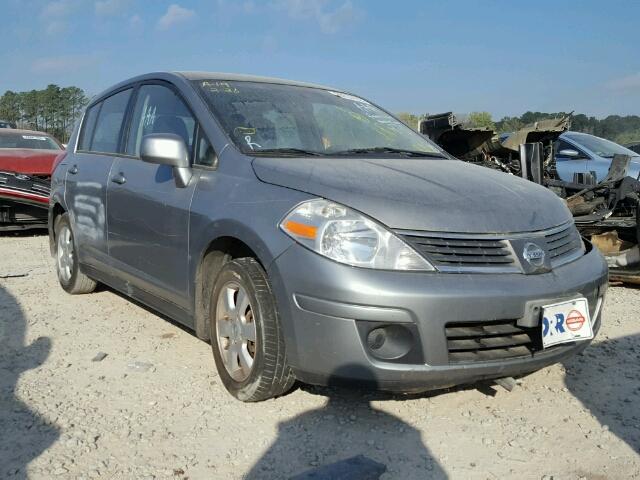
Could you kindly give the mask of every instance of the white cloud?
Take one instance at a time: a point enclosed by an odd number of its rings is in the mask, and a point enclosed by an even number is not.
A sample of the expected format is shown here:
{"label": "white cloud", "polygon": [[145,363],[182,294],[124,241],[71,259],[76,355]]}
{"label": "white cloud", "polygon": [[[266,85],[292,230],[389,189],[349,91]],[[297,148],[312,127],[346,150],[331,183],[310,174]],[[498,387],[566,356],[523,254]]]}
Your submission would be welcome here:
{"label": "white cloud", "polygon": [[67,17],[73,14],[80,5],[78,0],[57,0],[46,3],[40,14],[40,17],[44,25],[44,32],[52,36],[59,35],[66,32],[69,26]]}
{"label": "white cloud", "polygon": [[56,0],[46,4],[41,13],[42,18],[55,17],[63,17],[71,14],[78,5],[77,0]]}
{"label": "white cloud", "polygon": [[129,26],[132,28],[139,28],[143,25],[143,21],[139,14],[133,14],[129,19]]}
{"label": "white cloud", "polygon": [[360,16],[360,11],[353,6],[351,0],[347,0],[336,8],[330,9],[327,0],[276,0],[273,6],[278,9],[286,11],[291,19],[304,20],[310,19],[317,22],[322,32],[328,34],[333,34],[345,27],[356,22]]}
{"label": "white cloud", "polygon": [[74,71],[95,64],[97,61],[97,57],[90,55],[65,55],[63,56],[45,57],[37,59],[32,63],[31,70],[36,73],[58,73],[68,71]]}
{"label": "white cloud", "polygon": [[195,13],[194,11],[182,7],[177,4],[173,4],[168,7],[167,12],[158,20],[157,27],[158,29],[165,30],[177,24],[183,23],[187,21],[193,17]]}
{"label": "white cloud", "polygon": [[124,13],[130,4],[130,0],[99,0],[95,2],[95,11],[97,15],[105,16],[116,15]]}
{"label": "white cloud", "polygon": [[45,28],[45,32],[49,35],[53,36],[62,34],[67,32],[68,28],[68,22],[55,20],[48,23]]}
{"label": "white cloud", "polygon": [[640,91],[640,72],[612,80],[607,83],[607,87],[611,90],[618,91]]}

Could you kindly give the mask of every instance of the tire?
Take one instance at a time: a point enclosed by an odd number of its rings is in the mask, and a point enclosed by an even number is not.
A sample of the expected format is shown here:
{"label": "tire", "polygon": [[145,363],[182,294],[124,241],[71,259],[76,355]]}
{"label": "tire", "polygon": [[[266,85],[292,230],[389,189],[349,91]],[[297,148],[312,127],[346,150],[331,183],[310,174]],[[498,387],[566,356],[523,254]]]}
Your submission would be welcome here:
{"label": "tire", "polygon": [[54,227],[55,237],[55,251],[56,267],[59,283],[65,291],[71,294],[84,294],[93,292],[98,284],[95,281],[88,277],[79,270],[79,265],[76,245],[68,214],[64,213],[56,218]]}
{"label": "tire", "polygon": [[219,376],[226,389],[236,398],[244,402],[257,402],[285,394],[293,385],[296,379],[286,363],[285,345],[274,298],[266,273],[258,262],[252,258],[239,258],[227,263],[222,267],[216,280],[211,295],[209,323],[213,354]]}

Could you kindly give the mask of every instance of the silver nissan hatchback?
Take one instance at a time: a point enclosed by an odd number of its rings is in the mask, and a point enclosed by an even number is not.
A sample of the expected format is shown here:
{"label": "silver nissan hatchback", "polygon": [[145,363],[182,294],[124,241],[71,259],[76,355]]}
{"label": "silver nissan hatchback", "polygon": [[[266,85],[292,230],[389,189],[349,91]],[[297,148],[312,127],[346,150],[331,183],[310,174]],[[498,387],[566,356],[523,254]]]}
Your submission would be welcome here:
{"label": "silver nissan hatchback", "polygon": [[608,271],[601,255],[581,238],[564,203],[547,189],[525,180],[458,161],[371,102],[341,90],[284,80],[214,73],[153,73],[127,80],[98,95],[87,108],[53,174],[49,221],[51,245],[61,286],[71,294],[90,293],[99,281],[192,328],[198,337],[210,341],[219,376],[230,393],[242,401],[258,401],[286,393],[296,380],[312,383],[358,382],[391,391],[419,391],[527,373],[567,358],[585,348],[599,329]]}

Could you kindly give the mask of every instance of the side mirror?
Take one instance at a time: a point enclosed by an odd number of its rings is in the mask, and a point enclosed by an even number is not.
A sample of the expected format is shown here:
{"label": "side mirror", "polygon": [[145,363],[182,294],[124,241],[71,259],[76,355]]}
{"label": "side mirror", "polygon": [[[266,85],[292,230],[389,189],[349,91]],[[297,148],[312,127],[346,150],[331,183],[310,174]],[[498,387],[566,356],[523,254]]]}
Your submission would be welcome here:
{"label": "side mirror", "polygon": [[558,152],[558,156],[571,158],[575,159],[580,158],[580,154],[581,153],[576,150],[572,149],[563,149]]}
{"label": "side mirror", "polygon": [[184,141],[179,135],[164,133],[162,134],[151,134],[143,137],[141,145],[140,157],[145,162],[162,165],[167,165],[173,167],[174,175],[177,186],[181,188],[186,187],[191,179],[192,173],[189,162],[189,153],[186,145]]}

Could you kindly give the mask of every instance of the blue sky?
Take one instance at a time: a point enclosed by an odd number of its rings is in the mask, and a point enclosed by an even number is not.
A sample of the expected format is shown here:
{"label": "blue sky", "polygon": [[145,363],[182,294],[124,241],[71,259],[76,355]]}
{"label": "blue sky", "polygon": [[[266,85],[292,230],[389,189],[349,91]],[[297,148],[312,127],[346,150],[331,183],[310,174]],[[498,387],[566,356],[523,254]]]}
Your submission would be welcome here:
{"label": "blue sky", "polygon": [[43,88],[49,83],[76,85],[93,94],[114,83],[137,74],[157,70],[205,70],[268,75],[331,85],[352,90],[395,112],[490,111],[497,118],[530,110],[547,111],[574,110],[601,117],[610,114],[640,114],[640,56],[638,52],[640,1],[490,1],[269,0],[0,0],[0,29],[3,39],[0,48],[0,91]]}

